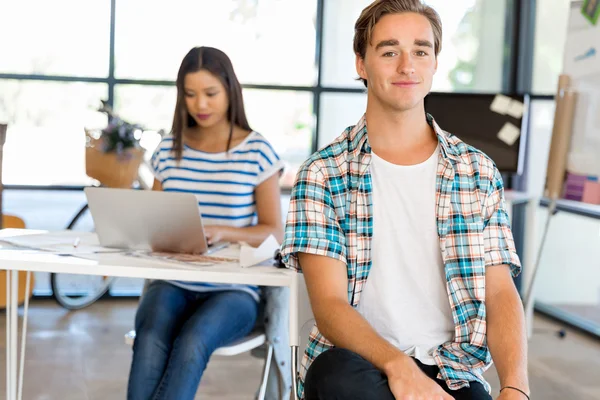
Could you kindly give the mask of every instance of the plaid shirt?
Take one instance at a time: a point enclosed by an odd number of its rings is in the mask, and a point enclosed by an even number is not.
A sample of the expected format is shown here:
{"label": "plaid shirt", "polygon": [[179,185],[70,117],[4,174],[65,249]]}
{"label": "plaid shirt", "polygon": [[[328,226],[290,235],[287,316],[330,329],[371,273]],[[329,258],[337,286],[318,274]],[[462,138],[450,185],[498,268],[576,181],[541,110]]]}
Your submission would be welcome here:
{"label": "plaid shirt", "polygon": [[[487,266],[507,264],[515,277],[521,270],[505,208],[503,183],[500,174],[491,160],[483,153],[467,145],[454,136],[441,129],[428,114],[428,121],[436,132],[441,149],[437,169],[436,192],[436,219],[441,252],[444,264],[450,303],[455,327],[454,340],[438,347],[433,355],[440,372],[438,378],[444,379],[450,388],[455,390],[469,385],[468,381],[479,381],[490,390],[482,375],[492,362],[486,339],[485,272]],[[288,268],[301,270],[296,253],[300,252],[331,257],[347,264],[348,288],[348,303],[357,308],[371,267],[371,243],[373,232],[372,183],[369,167],[371,160],[371,150],[368,140],[365,116],[355,126],[350,127],[332,143],[311,156],[299,170],[292,192],[282,251],[283,261]],[[304,377],[310,365],[319,354],[334,346],[321,335],[315,323],[302,361],[299,376],[298,395],[302,400],[304,393]]]}

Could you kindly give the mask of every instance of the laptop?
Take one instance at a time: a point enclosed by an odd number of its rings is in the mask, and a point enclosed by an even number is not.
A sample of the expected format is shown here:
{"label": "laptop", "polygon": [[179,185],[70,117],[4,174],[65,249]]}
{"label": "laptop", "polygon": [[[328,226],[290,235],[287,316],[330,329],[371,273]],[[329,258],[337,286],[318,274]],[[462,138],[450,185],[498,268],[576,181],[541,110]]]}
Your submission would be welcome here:
{"label": "laptop", "polygon": [[91,187],[84,188],[84,190],[100,244],[104,247],[138,250],[148,250],[160,252],[203,254],[225,247],[225,243],[216,243],[209,247],[206,240],[196,197],[189,193]]}

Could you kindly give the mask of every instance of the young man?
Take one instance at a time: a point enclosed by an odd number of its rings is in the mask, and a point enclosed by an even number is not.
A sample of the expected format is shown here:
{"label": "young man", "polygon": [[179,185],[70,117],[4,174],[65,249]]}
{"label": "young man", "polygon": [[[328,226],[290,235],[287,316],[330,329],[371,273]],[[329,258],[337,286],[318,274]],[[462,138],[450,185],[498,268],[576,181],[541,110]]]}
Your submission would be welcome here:
{"label": "young man", "polygon": [[293,189],[282,254],[286,266],[303,271],[316,321],[302,363],[298,388],[300,399],[491,399],[488,386],[481,374],[495,361],[501,384],[500,400],[527,400],[529,395],[523,306],[511,278],[521,271],[506,211],[501,177],[491,159],[443,130],[424,111],[424,99],[431,87],[441,45],[441,23],[437,13],[417,0],[378,0],[365,9],[355,24],[354,44],[357,72],[367,88],[368,102],[365,116],[328,146],[313,155],[300,169]]}

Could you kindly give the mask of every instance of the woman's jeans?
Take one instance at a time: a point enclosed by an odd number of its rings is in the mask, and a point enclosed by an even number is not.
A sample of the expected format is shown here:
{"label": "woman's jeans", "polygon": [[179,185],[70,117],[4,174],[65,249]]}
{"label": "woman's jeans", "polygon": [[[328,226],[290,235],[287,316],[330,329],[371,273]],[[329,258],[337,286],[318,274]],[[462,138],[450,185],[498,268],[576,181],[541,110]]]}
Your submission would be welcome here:
{"label": "woman's jeans", "polygon": [[227,291],[199,293],[180,288],[164,281],[154,281],[142,297],[135,319],[136,337],[133,348],[133,357],[129,379],[127,396],[128,400],[194,399],[200,380],[212,353],[218,348],[246,336],[254,327],[258,310],[258,302],[249,294],[242,291]]}

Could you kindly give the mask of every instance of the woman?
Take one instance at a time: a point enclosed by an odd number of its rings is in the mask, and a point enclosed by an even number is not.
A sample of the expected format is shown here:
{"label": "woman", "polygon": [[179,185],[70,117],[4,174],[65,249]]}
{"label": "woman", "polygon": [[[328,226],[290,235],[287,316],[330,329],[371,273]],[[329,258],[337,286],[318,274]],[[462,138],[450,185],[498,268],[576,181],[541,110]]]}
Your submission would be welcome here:
{"label": "woman", "polygon": [[[243,241],[256,247],[271,234],[281,242],[283,234],[278,180],[283,164],[266,139],[250,128],[245,114],[241,87],[228,57],[222,51],[209,47],[192,48],[183,60],[177,76],[177,101],[171,135],[162,140],[151,160],[155,175],[154,190],[194,193],[197,197],[208,243]],[[247,335],[255,325],[259,301],[258,287],[243,285],[219,285],[173,281],[153,281],[143,296],[135,320],[136,336],[128,387],[128,400],[147,399],[193,399],[210,356],[217,348]]]}

